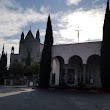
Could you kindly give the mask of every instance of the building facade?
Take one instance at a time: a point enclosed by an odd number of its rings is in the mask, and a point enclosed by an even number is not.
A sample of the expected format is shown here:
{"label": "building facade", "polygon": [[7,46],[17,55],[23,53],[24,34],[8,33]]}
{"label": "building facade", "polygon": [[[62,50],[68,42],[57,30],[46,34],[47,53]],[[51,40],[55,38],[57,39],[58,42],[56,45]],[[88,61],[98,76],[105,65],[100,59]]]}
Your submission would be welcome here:
{"label": "building facade", "polygon": [[39,34],[39,30],[37,31],[36,36],[37,37],[34,37],[31,31],[32,30],[29,30],[26,36],[27,37],[24,37],[24,33],[22,31],[21,38],[19,44],[19,54],[14,54],[14,47],[12,47],[11,51],[10,60],[10,64],[17,63],[18,62],[24,64],[22,65],[26,65],[26,59],[28,56],[29,53],[31,57],[31,64],[35,62],[39,62],[40,60],[41,54],[43,47],[43,46],[40,42]]}
{"label": "building facade", "polygon": [[53,56],[52,63],[51,82],[50,80],[51,84],[55,85],[59,85],[65,83],[69,86],[77,86],[84,85],[92,87],[101,87],[101,83],[100,66],[100,57],[101,41],[97,41],[99,42],[92,42],[78,43],[74,44],[58,45],[54,45],[52,48],[52,58]]}

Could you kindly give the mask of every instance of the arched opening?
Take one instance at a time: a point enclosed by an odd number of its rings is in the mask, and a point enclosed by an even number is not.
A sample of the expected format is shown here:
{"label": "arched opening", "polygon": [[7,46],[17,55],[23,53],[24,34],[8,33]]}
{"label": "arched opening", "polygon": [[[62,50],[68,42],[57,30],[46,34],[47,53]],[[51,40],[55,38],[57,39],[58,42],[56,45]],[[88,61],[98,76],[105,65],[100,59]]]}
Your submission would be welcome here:
{"label": "arched opening", "polygon": [[86,77],[87,84],[92,85],[90,86],[100,87],[101,86],[101,82],[100,71],[100,56],[98,55],[93,55],[89,57],[87,61],[87,79]]}
{"label": "arched opening", "polygon": [[58,85],[62,83],[63,83],[64,69],[63,70],[64,62],[64,61],[62,57],[58,56],[54,58],[53,57],[52,63],[52,67],[51,80],[51,84],[54,85]]}
{"label": "arched opening", "polygon": [[68,66],[68,71],[67,80],[67,84],[72,84],[77,85],[81,83],[83,83],[83,63],[81,57],[80,57],[76,55],[74,56],[73,56],[69,59]]}

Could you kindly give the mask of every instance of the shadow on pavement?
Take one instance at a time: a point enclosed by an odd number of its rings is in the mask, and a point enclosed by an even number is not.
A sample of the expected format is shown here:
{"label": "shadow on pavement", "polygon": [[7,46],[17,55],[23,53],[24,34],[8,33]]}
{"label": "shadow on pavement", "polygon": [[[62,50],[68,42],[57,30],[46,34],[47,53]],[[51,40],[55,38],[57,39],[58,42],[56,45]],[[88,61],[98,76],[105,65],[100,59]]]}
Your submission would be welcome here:
{"label": "shadow on pavement", "polygon": [[[12,88],[11,87],[12,91],[18,92],[18,94],[12,94],[8,96],[0,97],[0,110],[81,110],[81,108],[82,106],[89,110],[92,110],[91,107],[96,107],[93,105],[102,105],[102,103],[104,108],[106,104],[107,108],[108,106],[110,109],[110,104],[109,104],[110,100],[110,96],[109,94],[105,94],[89,93],[79,91],[71,90],[66,90],[48,89],[29,89],[29,91],[28,92],[28,88],[25,88],[23,92],[20,92],[19,91],[23,89],[23,88]],[[10,91],[11,91],[10,88],[9,89],[7,92]],[[109,105],[107,105],[108,102]],[[2,89],[4,89],[3,87]],[[4,91],[6,92],[5,90]],[[93,103],[94,101],[94,104]],[[105,102],[105,105],[104,104]]]}

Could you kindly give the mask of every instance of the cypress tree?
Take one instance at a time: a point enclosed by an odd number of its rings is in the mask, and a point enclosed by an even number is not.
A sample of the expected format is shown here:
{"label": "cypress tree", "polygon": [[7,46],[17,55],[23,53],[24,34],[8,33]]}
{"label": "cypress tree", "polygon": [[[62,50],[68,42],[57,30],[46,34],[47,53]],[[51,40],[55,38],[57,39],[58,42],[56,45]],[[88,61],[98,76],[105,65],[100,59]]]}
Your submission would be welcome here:
{"label": "cypress tree", "polygon": [[[4,47],[3,45],[2,56],[1,54],[0,65],[0,79],[4,78],[6,74],[7,70],[7,52],[5,55],[4,51]],[[1,82],[0,81],[0,83],[1,83]],[[2,83],[3,83],[3,82],[2,81]]]}
{"label": "cypress tree", "polygon": [[109,32],[110,26],[110,15],[109,4],[109,0],[107,2],[107,4],[105,16],[103,28],[103,39],[101,49],[101,63],[100,67],[102,68],[100,68],[101,72],[101,78],[102,86],[106,88],[110,88],[110,54],[109,50],[110,44],[110,30]]}
{"label": "cypress tree", "polygon": [[40,78],[39,87],[42,88],[48,88],[49,87],[50,77],[51,67],[51,63],[52,55],[51,57],[52,50],[51,50],[53,43],[53,34],[52,29],[50,15],[48,18],[46,32],[44,44],[44,48],[43,48],[41,60],[40,65]]}

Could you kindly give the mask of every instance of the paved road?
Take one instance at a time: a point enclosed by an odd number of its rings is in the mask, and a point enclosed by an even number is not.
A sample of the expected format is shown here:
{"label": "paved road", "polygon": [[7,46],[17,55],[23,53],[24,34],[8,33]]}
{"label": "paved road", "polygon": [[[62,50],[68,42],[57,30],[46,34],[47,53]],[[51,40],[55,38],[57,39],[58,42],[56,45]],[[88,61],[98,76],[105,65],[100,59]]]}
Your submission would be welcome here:
{"label": "paved road", "polygon": [[0,87],[0,110],[110,110],[110,94],[99,93],[95,93],[89,92],[91,93],[85,92],[76,91],[70,90],[56,90],[52,89],[46,90],[36,89],[36,90],[29,88],[22,88],[4,87]]}

